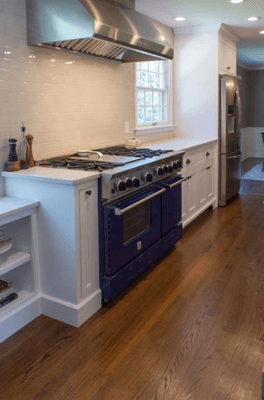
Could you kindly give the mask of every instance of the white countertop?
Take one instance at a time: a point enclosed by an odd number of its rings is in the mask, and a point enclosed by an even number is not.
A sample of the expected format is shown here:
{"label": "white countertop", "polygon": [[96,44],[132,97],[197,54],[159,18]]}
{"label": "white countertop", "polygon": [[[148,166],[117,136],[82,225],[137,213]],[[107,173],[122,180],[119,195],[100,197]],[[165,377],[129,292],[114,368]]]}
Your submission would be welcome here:
{"label": "white countertop", "polygon": [[141,148],[160,149],[164,150],[185,151],[190,150],[199,147],[203,145],[209,145],[214,143],[218,140],[217,139],[213,139],[209,140],[204,138],[195,139],[175,138],[170,138],[172,139],[161,140],[153,142],[149,142],[145,143],[140,146]]}
{"label": "white countertop", "polygon": [[28,200],[5,196],[1,197],[0,198],[0,223],[3,218],[9,217],[19,212],[27,210],[39,206],[40,203],[37,201]]}
{"label": "white countertop", "polygon": [[26,169],[14,172],[8,172],[4,171],[0,174],[5,177],[9,177],[21,179],[41,180],[46,182],[53,183],[69,185],[77,185],[81,183],[96,179],[100,176],[100,172],[96,171],[70,170],[69,169],[57,168],[32,167],[32,168]]}

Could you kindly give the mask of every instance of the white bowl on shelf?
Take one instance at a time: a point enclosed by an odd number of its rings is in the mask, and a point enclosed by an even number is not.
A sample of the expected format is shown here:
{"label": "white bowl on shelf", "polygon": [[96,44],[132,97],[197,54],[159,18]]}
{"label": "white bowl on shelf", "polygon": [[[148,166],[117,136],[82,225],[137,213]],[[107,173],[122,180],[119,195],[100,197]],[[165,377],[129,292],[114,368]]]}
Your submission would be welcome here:
{"label": "white bowl on shelf", "polygon": [[2,243],[0,243],[0,255],[6,252],[10,249],[12,248],[12,240],[8,240],[8,241],[5,242],[5,241]]}

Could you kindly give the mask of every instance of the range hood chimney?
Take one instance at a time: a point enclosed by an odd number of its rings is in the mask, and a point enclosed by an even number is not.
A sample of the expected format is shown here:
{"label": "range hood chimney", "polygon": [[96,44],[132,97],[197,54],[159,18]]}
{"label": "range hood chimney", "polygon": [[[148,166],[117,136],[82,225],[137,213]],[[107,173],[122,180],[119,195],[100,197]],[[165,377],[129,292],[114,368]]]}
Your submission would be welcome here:
{"label": "range hood chimney", "polygon": [[59,48],[125,62],[133,62],[166,59],[173,59],[173,33],[172,29],[139,13],[133,9],[134,5],[134,0],[26,0],[27,10],[28,45],[39,45],[51,48]]}

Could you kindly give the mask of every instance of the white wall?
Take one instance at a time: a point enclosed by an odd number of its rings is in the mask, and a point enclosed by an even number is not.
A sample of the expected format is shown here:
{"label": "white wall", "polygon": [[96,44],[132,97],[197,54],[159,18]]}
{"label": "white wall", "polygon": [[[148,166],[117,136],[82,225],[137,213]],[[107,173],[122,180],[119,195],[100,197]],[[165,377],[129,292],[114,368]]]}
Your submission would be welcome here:
{"label": "white wall", "polygon": [[211,32],[205,32],[181,33],[175,29],[175,120],[176,126],[175,131],[176,137],[185,138],[200,138],[217,139],[218,131],[218,30]]}
{"label": "white wall", "polygon": [[264,145],[262,141],[261,131],[262,132],[264,132],[264,128],[260,128],[249,127],[241,129],[241,144],[242,156],[242,160],[246,159],[248,157],[264,157]]}
{"label": "white wall", "polygon": [[[9,153],[8,138],[20,138],[20,127],[23,120],[28,132],[34,136],[33,147],[34,159],[41,159],[71,152],[83,148],[90,148],[103,147],[116,144],[121,144],[133,137],[135,111],[134,64],[122,64],[118,62],[109,60],[102,60],[91,56],[50,50],[26,45],[26,15],[25,0],[0,0],[0,152],[0,173],[3,169]],[[150,135],[140,138],[142,142],[171,137],[173,132]],[[4,194],[4,179],[0,177],[0,196]],[[130,134],[124,134],[125,121],[130,123]]]}

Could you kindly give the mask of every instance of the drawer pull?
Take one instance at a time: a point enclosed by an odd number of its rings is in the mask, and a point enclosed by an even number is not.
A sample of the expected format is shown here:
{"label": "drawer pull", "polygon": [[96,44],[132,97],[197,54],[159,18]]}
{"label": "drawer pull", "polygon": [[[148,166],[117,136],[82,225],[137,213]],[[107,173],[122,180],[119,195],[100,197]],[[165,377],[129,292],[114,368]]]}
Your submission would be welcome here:
{"label": "drawer pull", "polygon": [[206,155],[207,157],[211,155],[210,154],[207,150]]}
{"label": "drawer pull", "polygon": [[187,159],[186,162],[186,164],[190,164],[191,163],[190,159]]}
{"label": "drawer pull", "polygon": [[91,195],[92,193],[91,189],[90,191],[89,189],[87,192],[86,190],[86,195]]}
{"label": "drawer pull", "polygon": [[211,167],[209,166],[205,169],[209,170]]}

